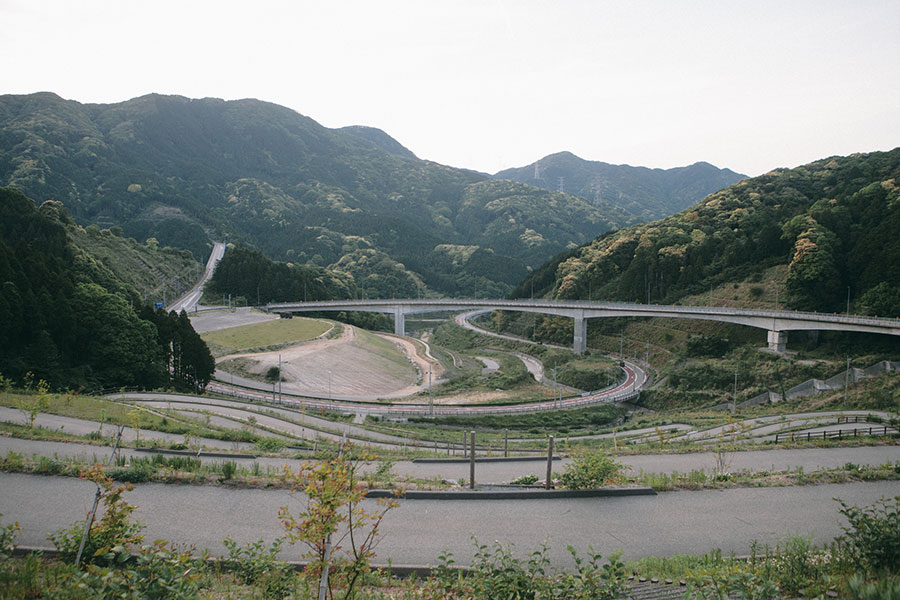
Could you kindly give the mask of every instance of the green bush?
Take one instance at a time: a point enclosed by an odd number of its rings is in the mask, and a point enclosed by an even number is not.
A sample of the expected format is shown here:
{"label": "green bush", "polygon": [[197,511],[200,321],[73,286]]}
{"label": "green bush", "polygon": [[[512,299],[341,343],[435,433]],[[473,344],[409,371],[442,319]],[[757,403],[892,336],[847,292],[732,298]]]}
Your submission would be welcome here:
{"label": "green bush", "polygon": [[267,549],[262,539],[258,540],[243,547],[239,547],[233,539],[229,537],[222,542],[229,552],[228,560],[231,569],[237,579],[248,585],[261,585],[264,598],[284,598],[296,579],[296,573],[285,563],[277,558],[284,540],[278,537]]}
{"label": "green bush", "polygon": [[838,540],[846,544],[848,550],[860,564],[873,571],[887,570],[895,573],[900,571],[900,495],[890,500],[883,499],[868,507],[860,508],[855,505],[851,507],[837,499],[841,506],[840,512],[848,519],[849,527],[843,527],[844,535]]}
{"label": "green bush", "polygon": [[285,447],[286,443],[285,441],[279,438],[269,437],[262,437],[256,441],[255,446],[259,451],[269,453],[276,453],[281,451]]}
{"label": "green bush", "polygon": [[226,481],[233,478],[237,470],[237,464],[233,461],[225,461],[221,466],[222,479]]}
{"label": "green bush", "polygon": [[151,478],[155,471],[152,465],[144,462],[134,463],[128,466],[112,468],[107,471],[107,474],[114,480],[123,482],[134,483],[146,482]]}
{"label": "green bush", "polygon": [[564,468],[563,472],[559,477],[559,484],[568,489],[589,489],[599,487],[607,483],[612,483],[620,480],[623,466],[605,453],[602,449],[584,449],[576,452],[572,457],[572,461]]}
{"label": "green bush", "polygon": [[152,545],[142,546],[134,556],[125,546],[115,546],[104,557],[107,563],[116,567],[100,567],[92,565],[78,577],[78,586],[91,588],[93,598],[115,600],[123,598],[135,598],[151,600],[175,598],[181,600],[198,598],[200,574],[189,551],[177,552],[166,541],[158,540]]}
{"label": "green bush", "polygon": [[16,542],[20,528],[17,522],[4,526],[0,526],[0,560],[4,560],[10,557],[13,551],[16,547]]}

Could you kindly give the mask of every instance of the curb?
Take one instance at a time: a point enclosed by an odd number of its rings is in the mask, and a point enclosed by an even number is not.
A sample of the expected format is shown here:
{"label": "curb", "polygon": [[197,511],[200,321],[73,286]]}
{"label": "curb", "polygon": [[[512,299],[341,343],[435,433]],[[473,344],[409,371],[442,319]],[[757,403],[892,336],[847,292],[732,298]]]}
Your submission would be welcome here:
{"label": "curb", "polygon": [[217,452],[209,452],[205,451],[195,452],[187,450],[176,450],[153,448],[134,448],[135,451],[159,454],[167,454],[193,457],[198,458],[203,457],[220,458],[253,459],[257,458],[255,455]]}
{"label": "curb", "polygon": [[585,490],[491,490],[443,491],[411,490],[399,496],[393,490],[371,490],[366,494],[365,498],[395,498],[401,500],[510,500],[618,497],[633,496],[656,496],[658,492],[648,487],[636,487],[634,488],[600,488]]}
{"label": "curb", "polygon": [[[546,462],[546,456],[519,456],[515,457],[475,457],[475,463],[496,462],[514,462],[535,461]],[[414,463],[425,464],[467,464],[471,462],[469,458],[417,458],[410,461]],[[561,456],[553,456],[552,461],[562,460]]]}
{"label": "curb", "polygon": [[[403,578],[411,576],[422,577],[427,577],[432,574],[434,567],[430,565],[400,565],[388,563],[390,564],[372,565],[374,569],[388,572],[394,576]],[[56,548],[21,546],[16,546],[12,552],[12,556],[25,557],[32,553],[37,552],[46,557],[58,559],[61,553]],[[301,561],[285,561],[285,564],[298,571],[304,569],[308,563]],[[226,558],[220,557],[211,557],[206,561],[210,564],[223,564],[228,565],[230,561]],[[468,567],[453,566],[453,571],[468,572]]]}

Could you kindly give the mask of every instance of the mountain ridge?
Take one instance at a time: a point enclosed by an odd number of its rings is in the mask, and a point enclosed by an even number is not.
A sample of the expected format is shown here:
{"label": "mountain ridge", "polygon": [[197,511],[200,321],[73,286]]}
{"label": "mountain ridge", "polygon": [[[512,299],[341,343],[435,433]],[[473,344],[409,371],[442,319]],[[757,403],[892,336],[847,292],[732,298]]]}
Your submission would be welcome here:
{"label": "mountain ridge", "polygon": [[[19,188],[37,202],[60,200],[78,224],[122,227],[125,235],[141,240],[153,237],[161,244],[190,250],[199,258],[208,252],[211,235],[261,250],[271,259],[337,269],[368,284],[360,292],[368,295],[419,294],[421,285],[443,295],[504,294],[529,271],[555,254],[588,241],[599,234],[638,221],[632,214],[610,202],[598,202],[419,159],[383,131],[365,127],[330,129],[289,108],[258,100],[193,99],[175,95],[150,94],[117,104],[83,104],[48,93],[0,96],[0,184]],[[405,281],[400,289],[388,286],[387,281]]]}
{"label": "mountain ridge", "polygon": [[619,206],[647,221],[666,217],[699,202],[706,196],[746,177],[729,169],[721,169],[703,160],[686,166],[667,169],[609,163],[584,159],[569,151],[561,151],[546,156],[526,166],[506,169],[494,174],[494,178],[518,181],[547,189],[558,190],[560,186],[578,196],[596,202],[602,200]]}

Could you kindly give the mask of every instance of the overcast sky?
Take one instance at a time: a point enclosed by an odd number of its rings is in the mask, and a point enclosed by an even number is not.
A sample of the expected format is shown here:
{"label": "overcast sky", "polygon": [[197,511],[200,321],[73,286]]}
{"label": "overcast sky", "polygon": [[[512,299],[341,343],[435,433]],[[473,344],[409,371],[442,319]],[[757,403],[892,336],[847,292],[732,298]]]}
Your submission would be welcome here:
{"label": "overcast sky", "polygon": [[359,124],[382,128],[422,158],[487,172],[528,164],[548,154],[566,149],[589,160],[665,168],[705,161],[751,175],[828,156],[889,149],[900,145],[900,2],[895,0],[789,1],[500,1],[255,1],[0,0],[0,93],[52,92],[80,102],[116,103],[151,92],[231,99],[252,97],[287,106],[329,127]]}

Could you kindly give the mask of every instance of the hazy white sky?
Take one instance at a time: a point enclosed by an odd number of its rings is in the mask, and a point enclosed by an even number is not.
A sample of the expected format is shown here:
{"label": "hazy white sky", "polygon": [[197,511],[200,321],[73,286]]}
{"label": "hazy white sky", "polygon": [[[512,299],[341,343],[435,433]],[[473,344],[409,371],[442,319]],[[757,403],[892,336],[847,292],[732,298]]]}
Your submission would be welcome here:
{"label": "hazy white sky", "polygon": [[589,160],[667,168],[703,160],[752,175],[837,154],[892,149],[900,144],[900,2],[893,0],[620,1],[340,1],[0,0],[0,93],[52,92],[80,102],[117,102],[151,92],[232,99],[251,97],[285,105],[329,127],[359,124],[382,128],[422,158],[488,172],[528,164],[547,154],[567,149]]}

